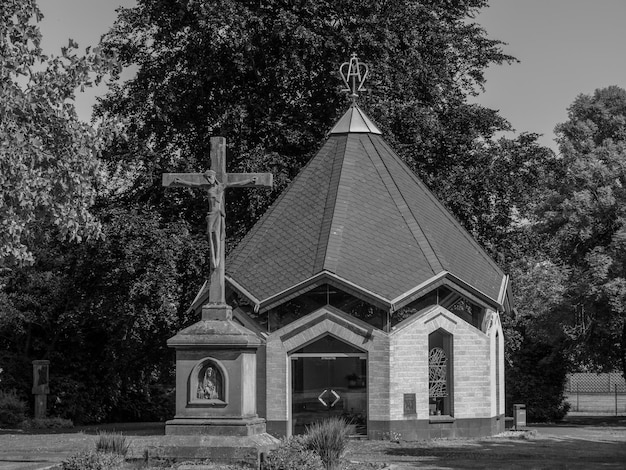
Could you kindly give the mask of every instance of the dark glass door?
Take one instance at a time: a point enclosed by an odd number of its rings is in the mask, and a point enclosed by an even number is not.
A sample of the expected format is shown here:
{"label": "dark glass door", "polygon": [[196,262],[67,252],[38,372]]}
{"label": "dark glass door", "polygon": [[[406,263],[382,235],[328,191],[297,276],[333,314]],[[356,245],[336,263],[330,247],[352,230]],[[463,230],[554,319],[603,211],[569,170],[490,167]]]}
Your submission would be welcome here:
{"label": "dark glass door", "polygon": [[308,425],[330,417],[342,417],[350,424],[351,434],[367,434],[367,393],[366,359],[364,354],[338,354],[334,353],[314,355],[316,354],[296,354],[292,356],[292,434],[300,434],[305,432]]}

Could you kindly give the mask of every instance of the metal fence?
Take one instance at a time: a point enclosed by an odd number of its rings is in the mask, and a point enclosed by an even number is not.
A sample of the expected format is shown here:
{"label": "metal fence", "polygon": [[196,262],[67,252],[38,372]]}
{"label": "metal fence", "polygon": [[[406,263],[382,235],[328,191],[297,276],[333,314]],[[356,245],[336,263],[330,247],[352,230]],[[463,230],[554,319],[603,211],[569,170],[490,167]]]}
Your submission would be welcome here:
{"label": "metal fence", "polygon": [[574,373],[568,375],[565,391],[566,399],[570,403],[571,407],[570,411],[594,413],[613,413],[617,414],[626,413],[626,383],[621,373],[603,373],[599,374],[591,373]]}

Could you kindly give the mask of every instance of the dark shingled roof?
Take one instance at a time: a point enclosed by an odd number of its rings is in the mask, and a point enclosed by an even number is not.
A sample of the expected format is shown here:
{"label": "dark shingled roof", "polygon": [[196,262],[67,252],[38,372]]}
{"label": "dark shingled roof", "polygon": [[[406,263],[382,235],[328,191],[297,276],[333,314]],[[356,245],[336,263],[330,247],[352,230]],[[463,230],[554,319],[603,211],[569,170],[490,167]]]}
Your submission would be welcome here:
{"label": "dark shingled roof", "polygon": [[401,160],[385,142],[376,127],[357,106],[353,105],[337,124],[322,148],[228,257],[225,268],[228,284],[234,289],[262,308],[284,297],[326,277],[375,298],[392,309],[424,286],[444,277],[495,307],[502,306],[506,288],[506,276],[486,253]]}

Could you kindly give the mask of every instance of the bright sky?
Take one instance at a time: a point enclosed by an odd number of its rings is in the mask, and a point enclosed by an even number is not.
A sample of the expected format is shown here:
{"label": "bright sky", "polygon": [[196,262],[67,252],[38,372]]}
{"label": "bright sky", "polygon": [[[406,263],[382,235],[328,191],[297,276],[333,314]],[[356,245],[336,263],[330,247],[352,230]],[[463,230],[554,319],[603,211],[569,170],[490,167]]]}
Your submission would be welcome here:
{"label": "bright sky", "polygon": [[626,0],[490,0],[490,7],[484,10],[477,19],[486,29],[490,37],[506,42],[505,52],[517,58],[521,63],[490,68],[487,73],[486,91],[478,100],[483,106],[499,110],[518,132],[525,131],[545,134],[540,143],[555,148],[553,130],[555,125],[567,120],[567,109],[579,94],[592,94],[595,89],[615,85],[626,88],[626,59],[624,49],[626,42]]}
{"label": "bright sky", "polygon": [[[518,132],[525,131],[544,134],[541,143],[555,148],[553,130],[555,125],[567,119],[567,108],[579,93],[591,94],[597,88],[616,85],[626,88],[626,60],[624,50],[626,43],[626,0],[490,0],[490,7],[484,10],[477,19],[486,29],[490,37],[508,43],[504,51],[519,59],[522,63],[489,68],[487,72],[486,92],[478,98],[478,102],[488,107],[500,110]],[[69,37],[76,40],[81,48],[95,44],[114,22],[116,7],[135,5],[135,0],[38,0],[45,17],[41,26],[46,53],[58,53]],[[96,92],[89,91],[78,98],[77,108],[82,119],[88,120]]]}
{"label": "bright sky", "polygon": [[[115,10],[120,7],[131,7],[136,5],[136,0],[36,0],[45,18],[39,25],[43,38],[42,45],[45,53],[50,54],[60,55],[62,47],[66,47],[70,38],[77,42],[79,46],[79,51],[84,52],[85,47],[97,45],[102,35],[106,33],[114,23],[117,15]],[[78,93],[76,103],[77,113],[82,120],[89,121],[91,116],[91,109],[96,100],[96,96],[104,94],[107,87],[103,84],[97,88],[88,88],[82,93]]]}

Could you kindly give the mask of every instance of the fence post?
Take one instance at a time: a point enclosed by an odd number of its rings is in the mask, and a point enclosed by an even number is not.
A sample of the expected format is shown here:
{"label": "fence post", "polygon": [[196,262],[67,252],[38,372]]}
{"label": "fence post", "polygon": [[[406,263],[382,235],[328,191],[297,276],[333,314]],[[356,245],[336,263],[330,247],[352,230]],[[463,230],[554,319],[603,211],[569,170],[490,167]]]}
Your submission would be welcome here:
{"label": "fence post", "polygon": [[577,384],[576,397],[577,398],[576,403],[576,411],[579,412],[579,384]]}
{"label": "fence post", "polygon": [[618,399],[617,384],[614,384],[615,396],[615,414],[617,417],[618,413]]}

